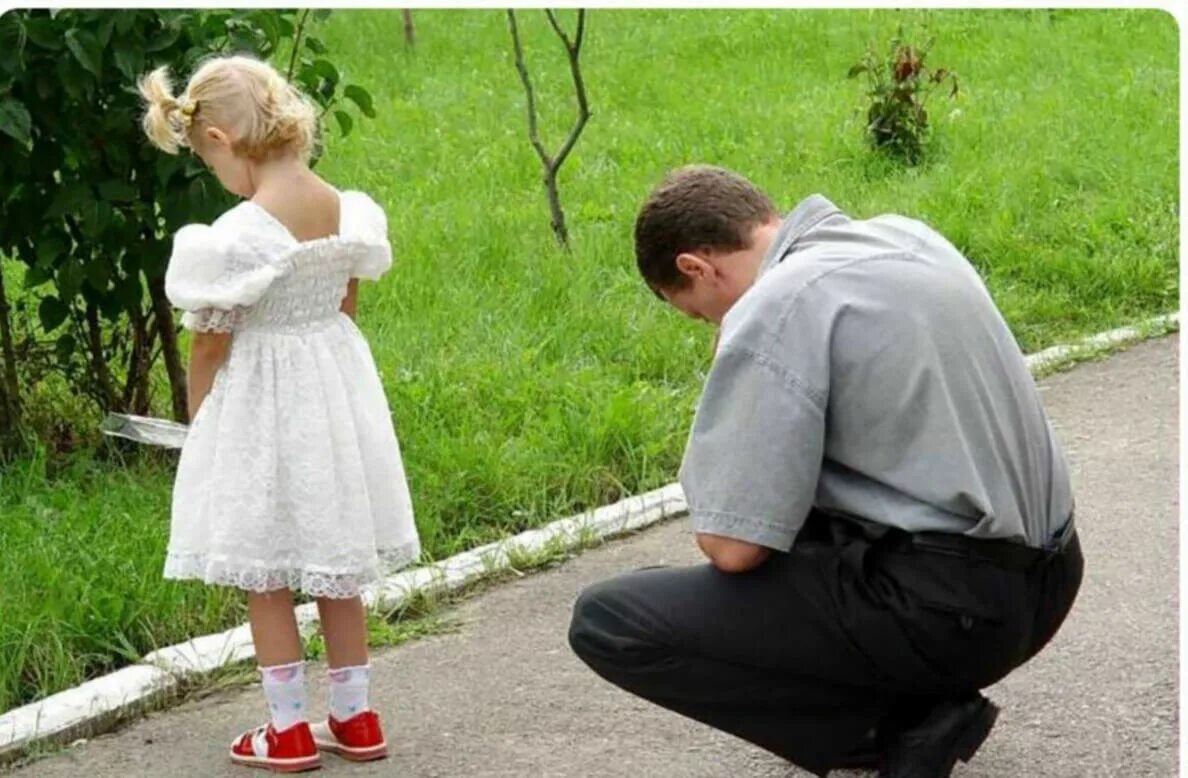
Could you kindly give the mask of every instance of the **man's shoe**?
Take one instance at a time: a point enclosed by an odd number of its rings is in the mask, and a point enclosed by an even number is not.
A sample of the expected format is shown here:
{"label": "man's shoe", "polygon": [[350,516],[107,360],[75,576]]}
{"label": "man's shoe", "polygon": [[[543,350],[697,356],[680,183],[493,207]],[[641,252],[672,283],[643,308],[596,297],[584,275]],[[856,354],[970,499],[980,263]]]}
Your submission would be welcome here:
{"label": "man's shoe", "polygon": [[967,763],[974,755],[990,733],[998,714],[998,707],[979,693],[972,697],[940,703],[918,724],[904,731],[888,744],[879,778],[949,778],[958,759]]}
{"label": "man's shoe", "polygon": [[853,770],[876,769],[882,764],[884,751],[884,747],[877,729],[872,729],[859,742],[837,760],[831,769],[849,769]]}

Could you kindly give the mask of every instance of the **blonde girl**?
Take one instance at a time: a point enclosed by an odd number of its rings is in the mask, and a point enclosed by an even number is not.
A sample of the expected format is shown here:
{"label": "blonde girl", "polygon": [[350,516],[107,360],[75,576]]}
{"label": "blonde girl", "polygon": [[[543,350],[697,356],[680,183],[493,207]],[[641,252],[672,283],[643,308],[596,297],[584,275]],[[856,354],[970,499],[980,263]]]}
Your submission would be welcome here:
{"label": "blonde girl", "polygon": [[[200,66],[177,95],[164,68],[150,73],[139,84],[146,106],[144,129],[152,143],[169,154],[187,148],[202,159],[226,189],[245,199],[211,224],[188,224],[176,233],[166,279],[167,294],[193,335],[189,375],[190,428],[177,471],[165,576],[246,590],[251,627],[271,721],[235,739],[229,754],[236,763],[287,772],[317,768],[322,750],[360,761],[384,757],[388,751],[377,714],[368,706],[368,649],[360,587],[418,557],[419,543],[398,443],[372,354],[354,321],[358,279],[378,279],[392,264],[383,210],[363,192],[337,190],[313,173],[308,164],[318,131],[312,103],[269,65],[247,56],[213,58]],[[294,591],[317,599],[329,665],[329,717],[311,727],[307,715],[302,647],[293,612]]]}

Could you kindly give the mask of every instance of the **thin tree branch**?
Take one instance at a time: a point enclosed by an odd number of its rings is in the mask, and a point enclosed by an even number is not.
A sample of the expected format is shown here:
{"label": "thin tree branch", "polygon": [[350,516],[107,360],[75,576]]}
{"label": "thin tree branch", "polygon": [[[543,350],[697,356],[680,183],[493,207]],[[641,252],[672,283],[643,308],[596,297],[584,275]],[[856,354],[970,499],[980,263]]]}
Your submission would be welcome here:
{"label": "thin tree branch", "polygon": [[572,45],[558,24],[552,10],[546,11],[553,26],[565,44],[579,110],[579,116],[553,162],[554,169],[559,169],[571,152],[591,115],[580,65],[580,50],[584,32],[586,9],[578,9],[578,26],[575,41]]}
{"label": "thin tree branch", "polygon": [[580,54],[585,28],[585,9],[578,9],[578,17],[575,38],[571,41],[562,27],[554,10],[550,9],[545,9],[546,15],[552,27],[560,38],[568,51],[574,54]]}
{"label": "thin tree branch", "polygon": [[523,48],[513,10],[507,11],[515,55],[515,64],[526,92],[529,117],[529,138],[544,167],[544,184],[551,214],[551,223],[556,237],[562,248],[569,249],[568,231],[558,189],[558,172],[570,154],[590,117],[590,111],[580,64],[580,54],[585,32],[585,9],[579,9],[575,35],[572,40],[562,26],[554,10],[544,9],[549,23],[564,45],[578,104],[578,115],[563,144],[555,157],[550,156],[540,139],[535,95],[524,59]]}
{"label": "thin tree branch", "polygon": [[298,23],[294,38],[293,47],[287,72],[287,80],[291,83],[293,79],[296,64],[300,51],[304,28],[312,9],[305,9],[302,13]]}
{"label": "thin tree branch", "polygon": [[528,116],[528,128],[529,140],[546,168],[552,168],[553,162],[540,140],[534,91],[531,82],[524,60],[523,49],[514,10],[508,9],[506,13],[513,44],[515,59],[515,65],[525,90]]}
{"label": "thin tree branch", "polygon": [[568,52],[572,50],[572,45],[567,35],[561,26],[554,10],[552,9],[545,9],[546,15],[556,34],[560,37]]}

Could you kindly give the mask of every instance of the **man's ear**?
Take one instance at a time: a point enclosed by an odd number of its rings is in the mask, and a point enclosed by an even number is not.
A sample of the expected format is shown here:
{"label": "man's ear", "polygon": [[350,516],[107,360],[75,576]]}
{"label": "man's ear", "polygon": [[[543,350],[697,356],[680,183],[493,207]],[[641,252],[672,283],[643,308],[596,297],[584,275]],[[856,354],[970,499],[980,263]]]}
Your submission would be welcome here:
{"label": "man's ear", "polygon": [[704,280],[712,276],[714,272],[713,266],[703,258],[693,253],[686,252],[678,255],[676,259],[676,267],[679,272],[690,279],[700,279]]}

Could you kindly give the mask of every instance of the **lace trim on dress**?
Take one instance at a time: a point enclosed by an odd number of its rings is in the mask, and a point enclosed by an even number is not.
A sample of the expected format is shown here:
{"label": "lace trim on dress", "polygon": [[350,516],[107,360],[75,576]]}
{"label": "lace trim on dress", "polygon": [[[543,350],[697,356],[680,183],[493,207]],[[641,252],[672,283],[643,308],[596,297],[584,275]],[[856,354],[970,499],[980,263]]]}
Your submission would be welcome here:
{"label": "lace trim on dress", "polygon": [[251,560],[239,560],[202,554],[170,553],[166,559],[164,575],[167,579],[184,580],[200,580],[208,584],[230,586],[244,590],[261,593],[285,588],[311,596],[340,599],[358,596],[361,588],[399,570],[417,559],[420,554],[419,541],[415,540],[398,547],[378,550],[378,563],[361,570],[340,573],[291,567],[268,567]]}
{"label": "lace trim on dress", "polygon": [[224,310],[209,308],[183,314],[181,323],[184,328],[193,332],[212,333],[229,333],[235,330],[245,319],[249,309],[241,307],[230,310]]}

